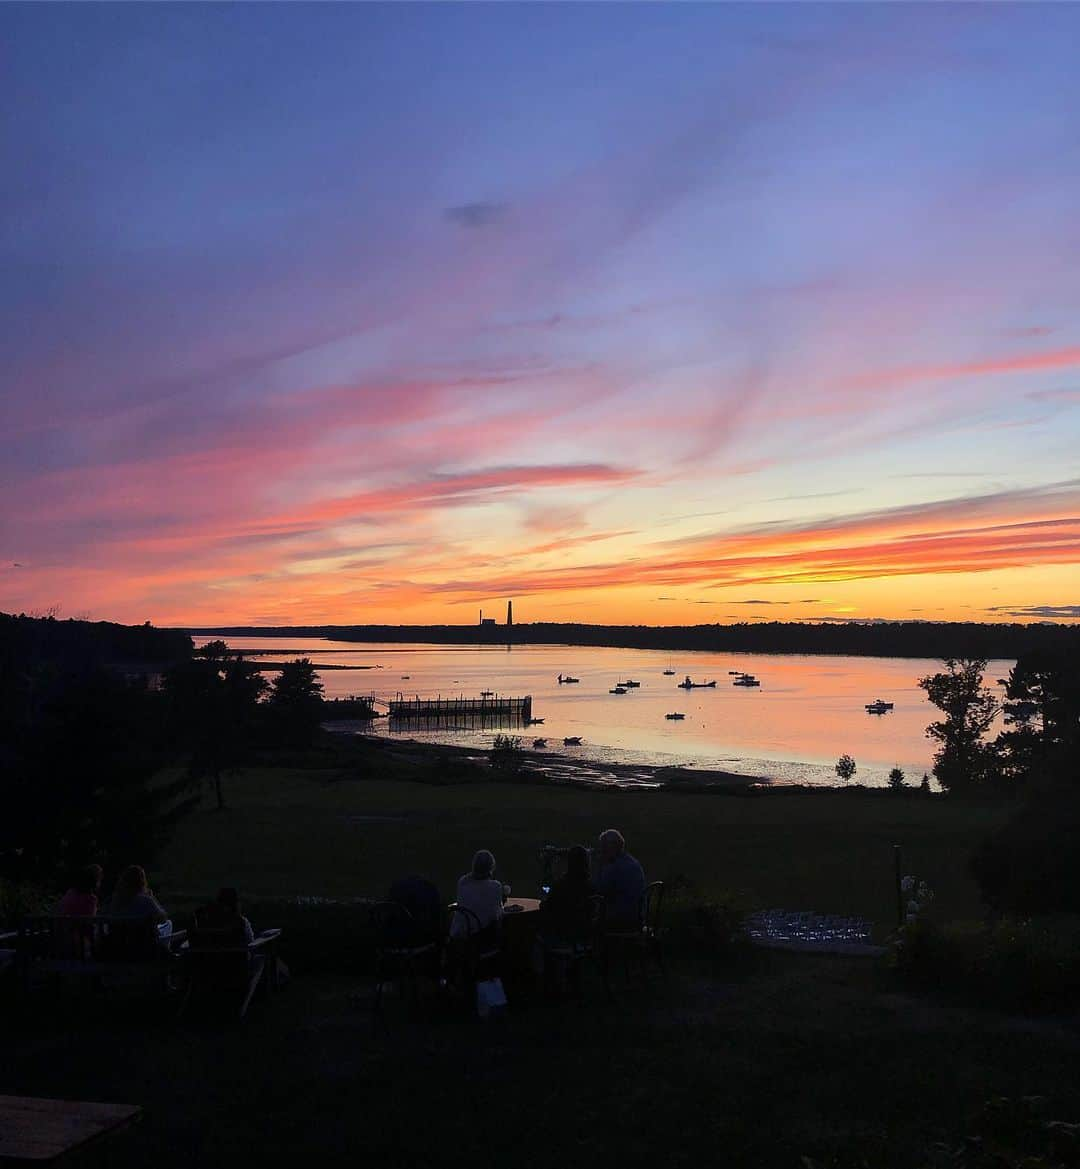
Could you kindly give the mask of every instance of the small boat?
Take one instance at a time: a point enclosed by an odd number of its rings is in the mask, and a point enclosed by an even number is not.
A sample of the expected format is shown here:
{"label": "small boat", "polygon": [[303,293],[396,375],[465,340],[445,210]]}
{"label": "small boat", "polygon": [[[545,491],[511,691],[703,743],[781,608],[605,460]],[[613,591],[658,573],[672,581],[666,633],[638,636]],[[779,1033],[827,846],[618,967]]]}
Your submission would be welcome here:
{"label": "small boat", "polygon": [[547,738],[536,738],[533,742],[533,749],[542,749],[547,747]]}
{"label": "small boat", "polygon": [[630,680],[617,682],[616,685],[626,688],[637,688],[641,685],[640,681]]}
{"label": "small boat", "polygon": [[559,684],[568,684],[579,683],[581,679],[574,677],[560,674],[557,679]]}
{"label": "small boat", "polygon": [[479,695],[484,698],[489,698],[494,696],[494,692],[490,690],[482,690]]}
{"label": "small boat", "polygon": [[410,680],[411,675],[402,675],[401,678],[403,680]]}
{"label": "small boat", "polygon": [[581,745],[582,741],[581,737],[577,736],[565,737],[563,741],[565,746],[574,746]]}
{"label": "small boat", "polygon": [[716,680],[700,683],[696,683],[691,680],[689,676],[686,676],[683,682],[679,683],[677,687],[688,690],[695,688],[716,688]]}
{"label": "small boat", "polygon": [[733,681],[733,686],[754,687],[759,687],[761,684],[759,680],[752,675],[746,674],[742,674]]}
{"label": "small boat", "polygon": [[734,676],[744,676],[743,672],[735,670],[729,670],[727,674]]}
{"label": "small boat", "polygon": [[623,694],[627,693],[627,689],[622,685],[618,685],[615,687],[610,689],[609,692],[611,694]]}
{"label": "small boat", "polygon": [[894,709],[894,704],[891,702],[886,702],[878,698],[872,703],[865,705],[865,709],[868,713],[875,714],[883,714]]}
{"label": "small boat", "polygon": [[685,714],[678,712],[673,712],[665,714],[665,718],[669,720],[681,720],[685,719]]}
{"label": "small boat", "polygon": [[669,668],[663,671],[663,675],[668,676],[674,676],[676,672],[673,669]]}
{"label": "small boat", "polygon": [[528,725],[540,725],[544,723],[545,719],[543,718],[532,718],[528,720]]}

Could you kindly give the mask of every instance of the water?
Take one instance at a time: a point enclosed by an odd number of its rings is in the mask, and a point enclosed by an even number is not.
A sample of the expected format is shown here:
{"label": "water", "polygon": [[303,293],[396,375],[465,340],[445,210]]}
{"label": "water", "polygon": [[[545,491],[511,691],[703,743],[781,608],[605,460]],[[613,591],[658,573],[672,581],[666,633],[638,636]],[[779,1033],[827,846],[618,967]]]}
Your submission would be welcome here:
{"label": "water", "polygon": [[[855,756],[858,770],[854,782],[884,786],[890,769],[899,765],[913,784],[931,767],[932,748],[924,729],[938,714],[917,686],[917,678],[942,668],[937,660],[663,651],[567,646],[453,646],[347,643],[321,639],[231,638],[231,648],[248,649],[275,661],[306,655],[315,663],[372,667],[364,670],[325,670],[320,673],[327,698],[369,693],[379,697],[478,697],[482,689],[508,696],[533,695],[533,717],[545,719],[542,726],[514,729],[528,747],[535,736],[547,737],[552,751],[601,764],[673,765],[770,778],[776,782],[837,783],[833,767],[841,752]],[[383,718],[372,724],[376,733],[487,749],[491,744],[496,728],[426,731],[410,728],[393,733]],[[748,671],[762,680],[760,689],[734,688],[728,670]],[[696,681],[716,679],[717,689],[683,691],[675,686],[687,673]],[[863,706],[879,697],[895,704],[894,710],[882,716],[867,715]],[[617,680],[638,679],[642,686],[619,696],[607,693]],[[1012,663],[998,660],[987,667],[987,682],[1005,677]],[[581,678],[579,685],[558,685],[559,673]],[[562,739],[580,735],[581,747],[563,747]],[[685,721],[666,721],[666,712],[685,712]]]}

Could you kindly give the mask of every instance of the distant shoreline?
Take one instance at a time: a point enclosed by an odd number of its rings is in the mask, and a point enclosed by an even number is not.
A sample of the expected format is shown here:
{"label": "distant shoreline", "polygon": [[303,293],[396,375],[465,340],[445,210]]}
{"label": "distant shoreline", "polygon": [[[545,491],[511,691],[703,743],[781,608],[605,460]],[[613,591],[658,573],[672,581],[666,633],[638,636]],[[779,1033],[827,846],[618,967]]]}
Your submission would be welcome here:
{"label": "distant shoreline", "polygon": [[947,657],[1014,660],[1024,654],[1037,651],[1080,654],[1080,625],[1050,624],[991,624],[904,621],[828,623],[766,622],[750,624],[683,626],[620,626],[538,623],[509,626],[447,625],[371,625],[256,627],[248,626],[186,627],[182,631],[192,636],[258,637],[287,639],[302,637],[358,643],[413,643],[467,646],[559,645],[724,653],[784,654],[939,659]]}

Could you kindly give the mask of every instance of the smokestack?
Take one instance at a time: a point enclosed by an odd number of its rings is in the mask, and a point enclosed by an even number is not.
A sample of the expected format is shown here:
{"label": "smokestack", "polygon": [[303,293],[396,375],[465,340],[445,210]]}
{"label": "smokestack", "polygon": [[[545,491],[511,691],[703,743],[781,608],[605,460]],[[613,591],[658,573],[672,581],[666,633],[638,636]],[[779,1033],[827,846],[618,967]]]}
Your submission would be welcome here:
{"label": "smokestack", "polygon": [[482,627],[483,623],[483,614],[482,607],[479,612],[479,623]]}
{"label": "smokestack", "polygon": [[507,627],[513,627],[513,621],[512,600],[509,600],[507,607]]}

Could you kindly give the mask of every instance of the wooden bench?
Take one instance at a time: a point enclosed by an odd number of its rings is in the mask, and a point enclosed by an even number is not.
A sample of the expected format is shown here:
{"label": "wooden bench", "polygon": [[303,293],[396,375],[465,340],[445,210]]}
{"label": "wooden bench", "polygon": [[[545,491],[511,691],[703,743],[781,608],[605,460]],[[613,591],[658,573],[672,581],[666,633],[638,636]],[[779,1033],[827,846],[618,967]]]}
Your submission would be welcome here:
{"label": "wooden bench", "polygon": [[183,930],[162,939],[153,920],[99,915],[86,917],[37,916],[24,918],[19,925],[15,940],[16,967],[25,991],[48,981],[55,986],[65,983],[83,988],[92,985],[104,988],[161,986],[165,990],[169,973],[176,970],[177,948],[187,936]]}

